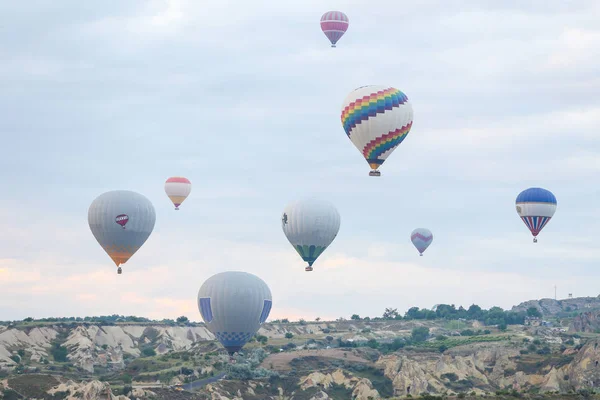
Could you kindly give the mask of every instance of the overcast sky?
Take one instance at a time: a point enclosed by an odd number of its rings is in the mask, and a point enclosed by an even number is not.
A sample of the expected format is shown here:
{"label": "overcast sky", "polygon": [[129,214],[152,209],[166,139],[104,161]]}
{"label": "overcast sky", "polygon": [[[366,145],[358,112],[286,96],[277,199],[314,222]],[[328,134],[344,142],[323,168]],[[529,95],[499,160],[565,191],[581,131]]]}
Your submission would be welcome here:
{"label": "overcast sky", "polygon": [[[241,269],[265,279],[273,294],[272,318],[330,318],[381,315],[385,308],[431,307],[438,303],[509,307],[525,300],[553,296],[557,284],[559,298],[599,295],[600,157],[600,2],[594,0],[472,1],[463,0],[293,1],[108,1],[0,1],[0,132],[3,150],[0,165],[0,321],[33,317],[121,314],[171,319],[183,315],[200,322],[195,298],[202,282],[215,273]],[[412,132],[381,167],[381,178],[368,177],[368,165],[346,136],[340,121],[341,104],[350,90],[369,84],[389,85],[404,91],[415,109]],[[96,196],[111,189],[135,190],[151,199],[157,211],[156,227],[146,243],[124,266],[122,276],[88,230],[87,209]],[[332,201],[341,213],[341,232],[309,272],[282,232],[279,216],[287,203],[312,194]],[[529,231],[514,211],[516,194],[532,185],[550,189],[558,199],[557,212],[534,245]],[[335,49],[331,48],[318,23],[322,13],[336,9],[347,13],[351,25]],[[164,192],[164,181],[175,174],[190,178],[194,189],[177,213]],[[408,237],[415,227],[431,228],[435,241],[421,258]]]}

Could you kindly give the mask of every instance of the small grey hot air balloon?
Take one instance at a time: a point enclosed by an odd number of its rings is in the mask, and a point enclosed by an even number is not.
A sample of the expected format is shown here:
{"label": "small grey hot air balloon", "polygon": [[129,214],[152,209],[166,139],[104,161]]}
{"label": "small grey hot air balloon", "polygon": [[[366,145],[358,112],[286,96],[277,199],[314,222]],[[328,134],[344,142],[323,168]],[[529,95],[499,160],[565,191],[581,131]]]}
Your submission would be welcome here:
{"label": "small grey hot air balloon", "polygon": [[433,238],[431,231],[425,228],[417,228],[411,232],[411,240],[414,246],[416,247],[420,254],[420,256],[423,256],[423,252],[427,249],[432,242]]}
{"label": "small grey hot air balloon", "polygon": [[212,332],[231,356],[240,350],[257,332],[261,324],[265,322],[269,315],[272,305],[272,298],[270,289],[262,279],[250,273],[235,271],[229,271],[216,274],[205,281],[198,292],[198,307],[201,315],[207,326],[208,330]]}
{"label": "small grey hot air balloon", "polygon": [[143,245],[150,235],[155,225],[155,210],[151,202],[144,196],[136,192],[121,190],[107,192],[97,197],[90,206],[88,212],[88,220],[89,226],[94,236],[118,267],[117,273],[121,275],[122,271],[120,264],[124,264]]}
{"label": "small grey hot air balloon", "polygon": [[307,271],[313,271],[312,265],[316,260],[327,248],[333,241],[337,235],[340,227],[340,216],[336,208],[329,202],[312,198],[291,203],[285,207],[282,217],[282,228],[286,237],[302,258],[309,265],[304,269]]}

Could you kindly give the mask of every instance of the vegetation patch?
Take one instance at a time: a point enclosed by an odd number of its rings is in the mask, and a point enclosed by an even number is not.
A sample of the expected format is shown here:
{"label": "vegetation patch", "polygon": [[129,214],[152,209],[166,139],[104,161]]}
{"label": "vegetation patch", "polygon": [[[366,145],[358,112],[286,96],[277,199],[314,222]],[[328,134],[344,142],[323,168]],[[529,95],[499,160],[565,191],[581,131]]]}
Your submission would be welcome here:
{"label": "vegetation patch", "polygon": [[22,375],[9,378],[8,385],[26,398],[45,399],[43,400],[52,399],[56,399],[57,397],[50,395],[46,392],[60,383],[56,378],[50,375],[35,375]]}
{"label": "vegetation patch", "polygon": [[332,400],[347,400],[352,398],[352,389],[347,388],[343,385],[332,384],[326,391],[329,396]]}

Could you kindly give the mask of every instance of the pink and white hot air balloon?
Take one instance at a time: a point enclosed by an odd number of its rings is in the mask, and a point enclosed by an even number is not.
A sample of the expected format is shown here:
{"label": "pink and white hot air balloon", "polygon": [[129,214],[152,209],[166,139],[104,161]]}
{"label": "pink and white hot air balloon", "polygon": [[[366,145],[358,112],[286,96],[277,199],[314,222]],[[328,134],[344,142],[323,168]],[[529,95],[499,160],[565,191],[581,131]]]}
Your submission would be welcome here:
{"label": "pink and white hot air balloon", "polygon": [[348,28],[349,24],[349,20],[347,16],[342,12],[338,11],[329,11],[322,15],[320,22],[321,28],[324,33],[331,42],[331,47],[336,47],[336,44],[344,34]]}
{"label": "pink and white hot air balloon", "polygon": [[179,207],[188,196],[191,191],[191,182],[187,178],[183,177],[170,177],[165,183],[165,191],[167,195],[173,203],[175,207],[175,210],[179,210]]}
{"label": "pink and white hot air balloon", "polygon": [[429,229],[423,228],[416,228],[411,234],[411,240],[414,246],[416,247],[420,254],[420,256],[423,256],[423,252],[428,248],[431,243],[433,239],[433,235]]}

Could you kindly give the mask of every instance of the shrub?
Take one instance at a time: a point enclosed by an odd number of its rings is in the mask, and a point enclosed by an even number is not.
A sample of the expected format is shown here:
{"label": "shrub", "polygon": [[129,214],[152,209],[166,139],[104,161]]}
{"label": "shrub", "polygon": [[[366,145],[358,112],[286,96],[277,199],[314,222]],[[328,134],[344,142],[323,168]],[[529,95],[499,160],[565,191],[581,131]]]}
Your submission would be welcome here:
{"label": "shrub", "polygon": [[145,357],[151,357],[156,356],[156,351],[151,347],[147,347],[143,349],[142,350],[142,355]]}
{"label": "shrub", "polygon": [[413,328],[412,332],[411,333],[412,340],[416,342],[425,342],[429,335],[429,328],[425,327],[419,327],[417,328]]}
{"label": "shrub", "polygon": [[288,332],[285,334],[285,338],[288,339],[294,338],[293,337],[294,335],[292,333]]}
{"label": "shrub", "polygon": [[58,343],[54,343],[52,346],[50,351],[55,361],[60,362],[67,362],[68,358],[67,360],[68,351],[66,347],[62,346]]}

